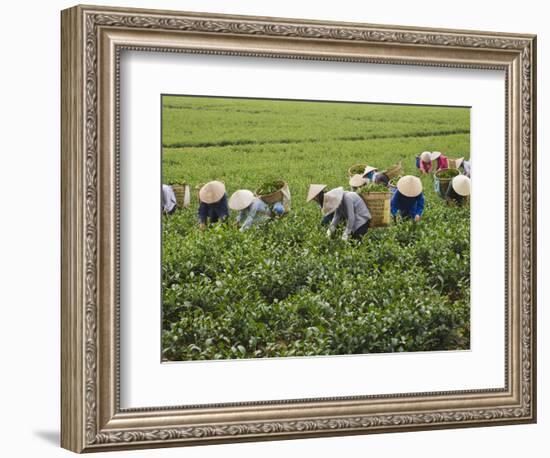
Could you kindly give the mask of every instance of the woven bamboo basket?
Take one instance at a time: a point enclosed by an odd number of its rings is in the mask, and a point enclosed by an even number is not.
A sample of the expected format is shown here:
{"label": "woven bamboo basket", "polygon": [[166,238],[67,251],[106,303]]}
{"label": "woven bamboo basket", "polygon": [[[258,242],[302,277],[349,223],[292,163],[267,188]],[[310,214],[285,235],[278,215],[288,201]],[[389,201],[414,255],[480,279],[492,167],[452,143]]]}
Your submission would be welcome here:
{"label": "woven bamboo basket", "polygon": [[200,183],[196,185],[195,184],[194,190],[198,201],[200,202],[199,194],[200,190],[204,185],[204,183]]}
{"label": "woven bamboo basket", "polygon": [[351,177],[356,174],[360,174],[363,175],[365,169],[367,165],[368,164],[353,164],[348,170],[348,176]]}
{"label": "woven bamboo basket", "polygon": [[[447,192],[448,187],[454,177],[460,174],[459,170],[455,168],[448,168],[450,169],[445,169],[435,172],[434,177],[434,186],[436,191],[441,197],[445,197]],[[442,178],[440,175],[444,172],[448,173],[448,171],[454,171],[454,175],[451,177]]]}
{"label": "woven bamboo basket", "polygon": [[371,216],[370,227],[384,227],[389,226],[391,220],[390,215],[390,204],[392,192],[366,192],[360,194],[369,209]]}
{"label": "woven bamboo basket", "polygon": [[385,174],[390,180],[395,177],[401,174],[403,170],[401,161],[391,167],[384,171]]}
{"label": "woven bamboo basket", "polygon": [[284,196],[282,190],[287,184],[286,182],[281,180],[278,184],[280,185],[280,189],[272,193],[263,195],[259,194],[259,189],[257,189],[255,193],[266,203],[269,204],[274,204],[274,203],[282,201]]}
{"label": "woven bamboo basket", "polygon": [[173,190],[176,197],[176,199],[177,207],[181,209],[189,206],[189,203],[185,202],[185,199],[186,189],[188,193],[189,191],[189,185],[185,184],[171,184]]}

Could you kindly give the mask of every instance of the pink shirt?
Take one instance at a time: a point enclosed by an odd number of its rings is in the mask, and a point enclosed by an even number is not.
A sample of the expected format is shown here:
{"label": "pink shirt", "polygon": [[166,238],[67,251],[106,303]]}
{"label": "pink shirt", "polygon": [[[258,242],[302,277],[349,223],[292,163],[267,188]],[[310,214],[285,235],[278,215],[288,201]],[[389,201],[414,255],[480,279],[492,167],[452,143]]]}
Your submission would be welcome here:
{"label": "pink shirt", "polygon": [[421,160],[419,160],[419,167],[422,172],[426,173],[430,173],[432,169],[432,163],[431,161],[427,163],[426,163]]}
{"label": "pink shirt", "polygon": [[[442,154],[436,160],[436,170],[438,170],[447,169],[449,166],[448,162],[448,158]],[[432,162],[426,163],[425,163],[421,160],[419,160],[419,167],[422,172],[426,173],[430,173],[432,170]]]}
{"label": "pink shirt", "polygon": [[442,155],[439,156],[437,160],[437,170],[448,169],[449,167],[449,165],[447,157],[442,154]]}

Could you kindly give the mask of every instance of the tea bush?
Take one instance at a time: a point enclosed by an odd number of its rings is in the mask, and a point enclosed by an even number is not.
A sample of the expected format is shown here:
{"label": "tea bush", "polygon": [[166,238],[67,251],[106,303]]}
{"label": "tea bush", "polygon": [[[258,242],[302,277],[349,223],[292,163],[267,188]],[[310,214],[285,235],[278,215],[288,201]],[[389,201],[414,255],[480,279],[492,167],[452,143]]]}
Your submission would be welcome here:
{"label": "tea bush", "polygon": [[382,168],[403,160],[404,173],[415,173],[414,156],[424,150],[442,150],[452,156],[469,156],[469,117],[467,109],[307,103],[168,97],[163,98],[163,181],[185,181],[193,186],[216,178],[226,182],[229,195],[240,187],[253,190],[280,177],[288,183],[292,197],[292,211],[281,219],[269,221],[241,233],[234,226],[234,213],[227,222],[215,225],[203,232],[198,230],[196,193],[190,207],[162,219],[163,358],[169,360],[248,358],[466,349],[470,346],[470,253],[469,207],[448,207],[434,194],[432,176],[422,176],[426,201],[424,216],[420,222],[401,221],[384,228],[369,230],[362,242],[326,238],[318,205],[304,202],[309,183],[323,183],[331,187],[347,185],[347,169],[353,164],[366,162]]}

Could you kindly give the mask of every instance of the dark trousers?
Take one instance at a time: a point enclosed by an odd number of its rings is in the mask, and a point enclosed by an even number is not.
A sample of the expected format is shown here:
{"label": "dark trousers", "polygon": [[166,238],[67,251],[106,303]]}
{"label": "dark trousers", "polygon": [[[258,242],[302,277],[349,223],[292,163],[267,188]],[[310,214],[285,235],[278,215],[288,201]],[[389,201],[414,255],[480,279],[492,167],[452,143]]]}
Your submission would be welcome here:
{"label": "dark trousers", "polygon": [[370,225],[370,220],[368,220],[368,221],[357,229],[352,235],[352,239],[359,240],[363,239],[362,238],[366,233],[367,232]]}

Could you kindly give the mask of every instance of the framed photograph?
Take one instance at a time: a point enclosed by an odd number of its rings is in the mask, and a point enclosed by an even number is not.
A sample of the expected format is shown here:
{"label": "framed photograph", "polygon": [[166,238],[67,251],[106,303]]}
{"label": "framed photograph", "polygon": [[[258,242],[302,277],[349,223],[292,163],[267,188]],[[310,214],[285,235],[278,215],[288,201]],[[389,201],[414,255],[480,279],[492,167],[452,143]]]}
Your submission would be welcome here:
{"label": "framed photograph", "polygon": [[530,35],[84,6],[62,11],[62,447],[79,452],[525,423],[536,422],[536,36]]}

